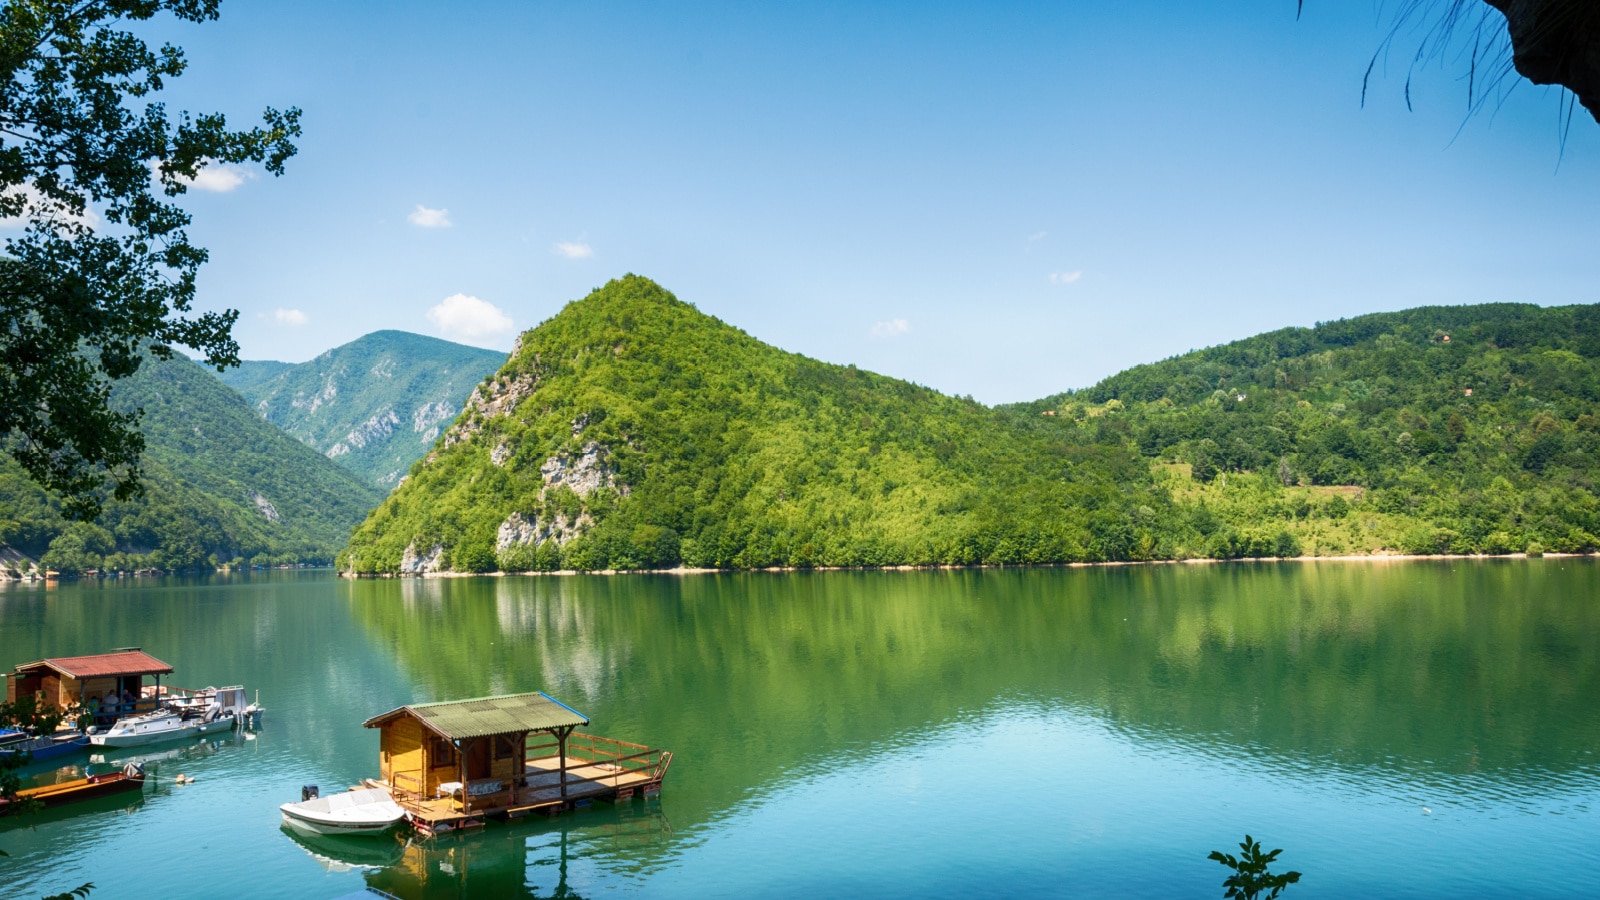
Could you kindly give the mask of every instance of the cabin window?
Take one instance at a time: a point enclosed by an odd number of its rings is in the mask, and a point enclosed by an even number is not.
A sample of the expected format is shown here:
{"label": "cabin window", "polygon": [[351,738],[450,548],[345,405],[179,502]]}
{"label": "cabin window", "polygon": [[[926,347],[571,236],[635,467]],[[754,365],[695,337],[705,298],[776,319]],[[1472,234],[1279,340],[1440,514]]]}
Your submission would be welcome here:
{"label": "cabin window", "polygon": [[515,757],[516,747],[516,743],[514,739],[506,736],[497,736],[494,740],[494,749],[493,754],[495,760],[503,760]]}
{"label": "cabin window", "polygon": [[428,743],[428,751],[429,763],[431,767],[441,767],[447,765],[453,765],[455,761],[455,749],[452,743],[439,737],[430,737]]}

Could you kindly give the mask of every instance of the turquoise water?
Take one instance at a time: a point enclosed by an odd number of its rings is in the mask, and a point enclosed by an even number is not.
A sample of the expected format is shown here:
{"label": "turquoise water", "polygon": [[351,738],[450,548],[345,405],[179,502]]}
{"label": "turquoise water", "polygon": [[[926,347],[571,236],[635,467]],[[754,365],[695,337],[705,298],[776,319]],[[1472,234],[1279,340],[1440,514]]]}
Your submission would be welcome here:
{"label": "turquoise water", "polygon": [[[160,752],[141,798],[111,798],[0,823],[0,895],[33,897],[94,881],[94,897],[335,897],[371,885],[403,897],[514,896],[978,895],[1221,896],[1222,868],[1204,857],[1252,832],[1306,876],[1285,897],[1600,896],[1600,566],[1592,559],[1364,564],[1260,564],[1033,570],[345,581],[326,573],[277,573],[0,589],[0,664],[136,645],[175,665],[180,686],[244,682],[269,709],[261,733],[112,754],[106,764]],[[303,839],[281,830],[276,808],[309,782],[333,789],[377,773],[377,735],[360,721],[405,702],[542,689],[589,714],[594,732],[675,751],[662,797],[432,841]],[[33,783],[78,775],[70,769],[29,770]]]}

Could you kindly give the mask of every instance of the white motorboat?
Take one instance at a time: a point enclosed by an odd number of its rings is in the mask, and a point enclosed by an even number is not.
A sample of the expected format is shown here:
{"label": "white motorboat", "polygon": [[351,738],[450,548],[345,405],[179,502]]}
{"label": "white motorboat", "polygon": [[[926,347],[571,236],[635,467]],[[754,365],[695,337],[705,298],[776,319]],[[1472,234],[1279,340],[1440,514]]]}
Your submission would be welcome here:
{"label": "white motorboat", "polygon": [[396,804],[387,790],[380,788],[356,789],[323,797],[316,794],[313,788],[302,790],[303,801],[282,804],[280,808],[284,824],[308,832],[331,835],[370,835],[383,833],[405,818],[405,810]]}
{"label": "white motorboat", "polygon": [[92,745],[118,748],[138,746],[165,741],[199,736],[209,733],[233,729],[238,721],[233,714],[214,709],[198,715],[186,715],[174,710],[164,709],[119,719],[107,732],[91,734],[89,738]]}

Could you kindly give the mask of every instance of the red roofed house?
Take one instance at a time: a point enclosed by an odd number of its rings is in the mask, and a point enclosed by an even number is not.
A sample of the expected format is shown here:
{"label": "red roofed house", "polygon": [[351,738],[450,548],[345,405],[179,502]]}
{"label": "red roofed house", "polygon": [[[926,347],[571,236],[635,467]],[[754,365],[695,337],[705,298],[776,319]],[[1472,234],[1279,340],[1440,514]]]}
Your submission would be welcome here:
{"label": "red roofed house", "polygon": [[[23,696],[40,694],[46,702],[64,711],[76,703],[91,708],[101,717],[155,708],[161,675],[174,672],[171,666],[135,648],[127,648],[108,653],[83,656],[52,658],[19,665],[7,679],[6,699],[9,703]],[[142,700],[143,678],[148,675],[156,676],[156,688],[148,699]],[[120,700],[126,694],[136,699],[132,707],[121,704]],[[107,709],[106,697],[117,698],[117,706]]]}

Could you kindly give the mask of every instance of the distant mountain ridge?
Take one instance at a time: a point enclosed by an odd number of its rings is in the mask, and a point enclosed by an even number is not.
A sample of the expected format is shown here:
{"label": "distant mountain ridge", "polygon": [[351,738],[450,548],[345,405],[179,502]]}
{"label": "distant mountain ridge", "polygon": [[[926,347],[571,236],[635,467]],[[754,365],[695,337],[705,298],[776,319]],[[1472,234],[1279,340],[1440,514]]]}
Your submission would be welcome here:
{"label": "distant mountain ridge", "polygon": [[1072,440],[1121,441],[1157,466],[1204,536],[1203,556],[1260,555],[1251,549],[1265,532],[1287,531],[1312,555],[1398,551],[1419,554],[1537,551],[1590,552],[1600,545],[1600,304],[1550,307],[1506,303],[1415,308],[1275,331],[1125,370],[1089,388],[1010,407],[1034,428]]}
{"label": "distant mountain ridge", "polygon": [[144,497],[126,502],[109,502],[97,523],[69,523],[61,517],[57,500],[39,488],[9,456],[0,455],[0,544],[64,573],[94,568],[128,571],[139,569],[184,570],[239,558],[260,564],[289,562],[330,563],[352,528],[383,494],[256,415],[244,398],[196,363],[177,356],[169,361],[147,361],[134,376],[115,384],[111,405],[122,410],[143,409],[140,427],[146,438]]}
{"label": "distant mountain ridge", "polygon": [[261,416],[371,484],[386,489],[394,487],[418,458],[428,451],[444,425],[456,416],[473,387],[502,364],[506,354],[401,331],[387,330],[372,333],[328,351],[305,363],[293,364],[271,361],[248,361],[217,376],[243,394]]}

